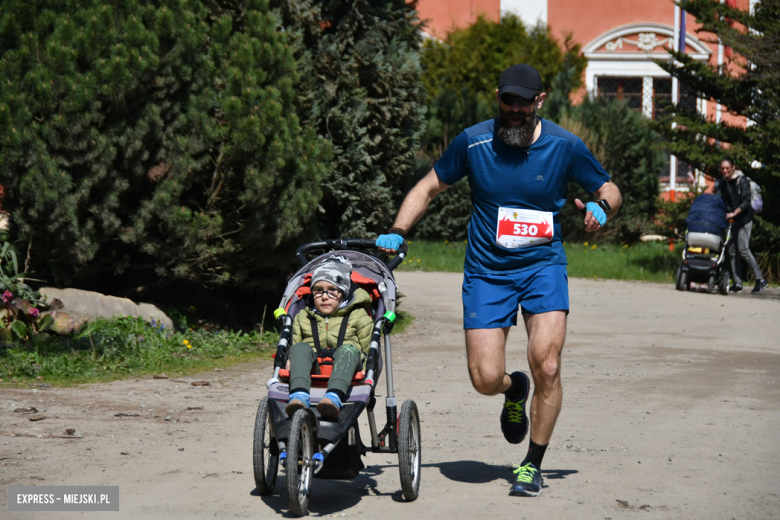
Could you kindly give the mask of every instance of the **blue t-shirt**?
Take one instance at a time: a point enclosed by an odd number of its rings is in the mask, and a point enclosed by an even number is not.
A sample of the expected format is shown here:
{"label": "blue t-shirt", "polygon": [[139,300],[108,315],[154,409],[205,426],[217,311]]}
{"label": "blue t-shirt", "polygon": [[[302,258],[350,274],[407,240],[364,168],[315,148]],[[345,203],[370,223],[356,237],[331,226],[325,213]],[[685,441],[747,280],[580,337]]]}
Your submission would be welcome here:
{"label": "blue t-shirt", "polygon": [[[542,265],[567,263],[562,241],[559,212],[566,202],[568,183],[573,180],[591,194],[602,187],[611,178],[579,138],[543,118],[541,136],[528,148],[514,148],[494,136],[495,120],[488,120],[466,129],[453,141],[434,167],[438,177],[446,184],[451,185],[468,175],[472,196],[472,212],[468,232],[468,244],[464,268],[473,273],[511,273]],[[528,209],[553,213],[554,234],[551,242],[531,247],[509,249],[496,244],[497,223],[499,207]]]}

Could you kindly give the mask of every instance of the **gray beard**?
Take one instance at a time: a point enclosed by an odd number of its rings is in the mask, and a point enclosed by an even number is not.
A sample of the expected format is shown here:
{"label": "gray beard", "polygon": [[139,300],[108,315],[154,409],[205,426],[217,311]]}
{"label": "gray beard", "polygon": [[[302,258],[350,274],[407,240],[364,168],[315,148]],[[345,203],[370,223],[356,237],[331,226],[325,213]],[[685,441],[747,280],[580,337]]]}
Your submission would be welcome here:
{"label": "gray beard", "polygon": [[527,117],[525,121],[518,125],[511,125],[508,121],[508,116],[499,109],[498,121],[496,135],[503,142],[510,146],[518,148],[523,148],[527,146],[533,135],[537,122],[537,108],[534,107],[532,114]]}

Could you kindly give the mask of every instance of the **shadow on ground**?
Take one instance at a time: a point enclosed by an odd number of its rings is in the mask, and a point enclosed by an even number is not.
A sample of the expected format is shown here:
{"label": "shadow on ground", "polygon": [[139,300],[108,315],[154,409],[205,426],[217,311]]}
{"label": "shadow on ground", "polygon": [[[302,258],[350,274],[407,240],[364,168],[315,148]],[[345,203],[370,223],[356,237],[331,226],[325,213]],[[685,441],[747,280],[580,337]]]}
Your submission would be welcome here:
{"label": "shadow on ground", "polygon": [[[309,513],[313,515],[329,515],[341,512],[357,505],[366,497],[389,497],[396,502],[405,502],[398,479],[398,489],[391,492],[383,492],[378,489],[376,478],[386,470],[397,472],[398,465],[373,465],[365,468],[355,480],[334,480],[314,479],[310,492]],[[437,468],[445,478],[457,482],[471,484],[484,484],[496,481],[503,481],[510,485],[514,478],[510,467],[466,460],[427,464],[423,464],[422,468]],[[282,517],[291,517],[286,496],[286,477],[281,473],[278,478],[272,495],[261,497],[255,487],[250,494],[261,498],[264,503]],[[544,479],[563,479],[570,475],[578,473],[578,470],[542,470]],[[425,472],[421,476],[424,482]]]}
{"label": "shadow on ground", "polygon": [[[426,467],[438,468],[444,477],[456,482],[476,484],[483,484],[495,481],[504,481],[510,484],[514,482],[513,468],[509,466],[488,464],[482,461],[455,461],[430,464],[423,464],[424,469]],[[563,479],[570,475],[578,473],[578,470],[542,470],[543,479]]]}
{"label": "shadow on ground", "polygon": [[[355,480],[330,480],[314,478],[311,487],[309,505],[309,513],[320,516],[333,514],[346,510],[359,504],[363,498],[372,496],[383,497],[389,497],[396,502],[405,502],[400,488],[400,476],[397,489],[391,492],[383,492],[379,490],[375,477],[383,473],[386,467],[397,472],[397,465],[373,465],[363,469]],[[273,494],[261,498],[266,505],[285,517],[292,517],[289,511],[286,495],[286,477],[281,473],[277,480]],[[260,496],[256,488],[250,494],[254,496]]]}

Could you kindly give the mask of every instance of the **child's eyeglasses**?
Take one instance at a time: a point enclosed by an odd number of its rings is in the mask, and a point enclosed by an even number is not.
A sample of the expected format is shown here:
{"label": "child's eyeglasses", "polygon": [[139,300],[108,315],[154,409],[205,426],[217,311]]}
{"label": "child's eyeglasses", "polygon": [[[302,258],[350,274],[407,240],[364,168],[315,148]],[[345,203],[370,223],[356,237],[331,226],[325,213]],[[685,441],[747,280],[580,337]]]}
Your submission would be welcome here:
{"label": "child's eyeglasses", "polygon": [[323,294],[327,294],[329,298],[333,299],[337,299],[339,296],[341,290],[334,288],[332,289],[323,290],[321,289],[313,289],[312,294],[314,298],[319,298],[323,296]]}
{"label": "child's eyeglasses", "polygon": [[516,103],[522,108],[530,105],[535,102],[538,96],[530,99],[509,93],[504,93],[499,96],[502,103],[506,105],[511,107]]}

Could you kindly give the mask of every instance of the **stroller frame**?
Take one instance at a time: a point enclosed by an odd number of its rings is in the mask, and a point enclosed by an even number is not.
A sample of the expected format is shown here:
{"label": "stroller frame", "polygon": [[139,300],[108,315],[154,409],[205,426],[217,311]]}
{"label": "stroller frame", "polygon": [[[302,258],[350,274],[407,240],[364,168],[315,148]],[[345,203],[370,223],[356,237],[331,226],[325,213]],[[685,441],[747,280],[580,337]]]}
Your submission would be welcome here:
{"label": "stroller frame", "polygon": [[[407,501],[415,500],[418,496],[420,479],[420,438],[419,415],[414,400],[405,400],[399,414],[393,383],[392,350],[389,334],[395,321],[396,290],[392,272],[404,259],[409,246],[404,242],[393,260],[386,264],[366,251],[376,250],[375,240],[353,239],[331,239],[303,245],[295,252],[300,268],[289,282],[279,308],[274,313],[282,329],[274,363],[274,376],[267,382],[268,396],[261,400],[256,417],[253,456],[255,480],[260,495],[273,493],[278,467],[283,465],[287,474],[287,501],[294,516],[306,515],[312,476],[331,478],[355,478],[363,467],[360,456],[367,453],[360,436],[357,419],[366,409],[371,440],[371,451],[375,453],[397,453],[403,494]],[[292,337],[293,315],[306,304],[297,291],[306,284],[305,276],[323,261],[335,255],[345,255],[371,275],[366,278],[376,283],[379,297],[374,304],[375,315],[364,377],[355,376],[337,421],[324,420],[314,408],[303,408],[289,418],[285,411],[289,396],[289,384],[281,379]],[[378,431],[374,410],[376,403],[375,387],[385,361],[387,392],[385,400],[387,421],[382,430]],[[312,405],[318,402],[326,392],[313,381],[311,392]],[[306,255],[315,251],[329,251],[309,261]],[[383,342],[384,356],[380,353]]]}
{"label": "stroller frame", "polygon": [[[728,268],[725,264],[725,256],[728,243],[732,238],[731,234],[733,222],[729,221],[725,234],[725,239],[722,239],[719,252],[715,255],[705,252],[707,246],[689,242],[689,234],[686,230],[685,246],[682,253],[682,262],[677,271],[676,280],[676,289],[680,291],[689,290],[690,282],[707,283],[708,293],[713,293],[716,286],[720,295],[727,295],[730,274]],[[699,236],[712,237],[722,238],[708,233],[695,233]],[[702,252],[691,252],[691,248],[699,248]]]}

